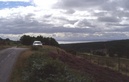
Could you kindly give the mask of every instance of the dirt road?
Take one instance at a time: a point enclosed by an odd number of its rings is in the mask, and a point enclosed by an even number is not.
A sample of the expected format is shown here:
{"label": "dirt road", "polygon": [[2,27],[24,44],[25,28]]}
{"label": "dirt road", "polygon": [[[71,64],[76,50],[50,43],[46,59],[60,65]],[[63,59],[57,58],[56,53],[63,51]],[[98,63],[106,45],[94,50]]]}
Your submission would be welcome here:
{"label": "dirt road", "polygon": [[0,82],[8,82],[9,78],[10,75],[14,64],[17,58],[20,54],[22,51],[27,50],[24,48],[19,48],[14,47],[6,49],[0,51]]}

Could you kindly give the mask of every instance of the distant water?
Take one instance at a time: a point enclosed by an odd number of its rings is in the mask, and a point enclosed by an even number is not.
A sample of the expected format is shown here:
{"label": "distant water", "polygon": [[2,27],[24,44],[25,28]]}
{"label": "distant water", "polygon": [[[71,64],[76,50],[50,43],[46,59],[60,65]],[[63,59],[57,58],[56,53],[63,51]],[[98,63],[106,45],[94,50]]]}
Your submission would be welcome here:
{"label": "distant water", "polygon": [[93,42],[95,41],[58,41],[59,44],[65,44],[78,43],[84,43]]}

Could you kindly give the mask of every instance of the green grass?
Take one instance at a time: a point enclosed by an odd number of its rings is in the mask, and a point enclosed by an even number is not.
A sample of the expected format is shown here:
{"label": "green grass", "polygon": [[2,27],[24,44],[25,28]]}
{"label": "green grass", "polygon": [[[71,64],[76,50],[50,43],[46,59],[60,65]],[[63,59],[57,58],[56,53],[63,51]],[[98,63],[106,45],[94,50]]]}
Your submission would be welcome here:
{"label": "green grass", "polygon": [[8,48],[13,46],[9,46],[5,45],[7,46],[1,45],[0,46],[0,50],[2,50]]}
{"label": "green grass", "polygon": [[92,82],[91,78],[90,78],[85,74],[83,74],[76,70],[74,70],[68,67],[67,65],[60,61],[61,60],[51,58],[48,54],[51,52],[55,52],[59,53],[57,52],[61,50],[61,49],[54,47],[45,46],[43,47],[37,48],[35,49],[34,47],[33,51],[27,52],[23,54],[22,54],[15,67],[11,78],[11,82]]}

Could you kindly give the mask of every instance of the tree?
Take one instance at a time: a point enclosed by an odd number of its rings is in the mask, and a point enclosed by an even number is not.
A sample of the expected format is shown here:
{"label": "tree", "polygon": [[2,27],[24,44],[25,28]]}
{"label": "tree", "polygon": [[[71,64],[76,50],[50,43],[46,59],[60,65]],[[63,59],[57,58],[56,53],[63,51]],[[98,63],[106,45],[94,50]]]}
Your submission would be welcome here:
{"label": "tree", "polygon": [[20,42],[24,45],[32,45],[33,41],[33,38],[28,35],[24,35],[20,38]]}
{"label": "tree", "polygon": [[5,41],[10,41],[10,39],[8,38],[6,38]]}
{"label": "tree", "polygon": [[38,37],[32,37],[28,35],[24,35],[20,38],[20,42],[24,45],[32,45],[33,42],[37,40],[42,42],[44,45],[48,45],[60,47],[59,46],[58,42],[53,38],[51,37],[36,36]]}

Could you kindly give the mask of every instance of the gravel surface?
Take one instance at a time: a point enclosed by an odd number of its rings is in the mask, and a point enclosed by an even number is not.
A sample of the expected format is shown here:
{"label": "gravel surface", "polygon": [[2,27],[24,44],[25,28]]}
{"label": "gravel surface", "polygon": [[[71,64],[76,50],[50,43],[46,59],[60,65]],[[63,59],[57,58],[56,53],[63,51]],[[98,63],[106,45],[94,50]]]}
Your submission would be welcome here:
{"label": "gravel surface", "polygon": [[22,52],[27,49],[23,48],[11,47],[13,48],[8,48],[0,51],[0,82],[9,82],[9,77],[13,68],[14,63],[15,63],[17,58],[20,54]]}

